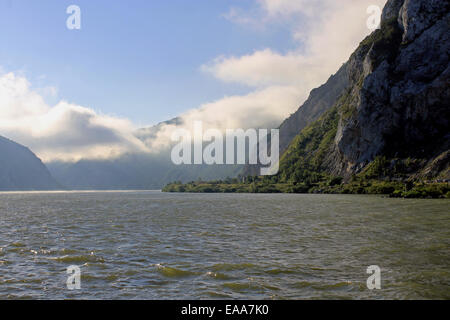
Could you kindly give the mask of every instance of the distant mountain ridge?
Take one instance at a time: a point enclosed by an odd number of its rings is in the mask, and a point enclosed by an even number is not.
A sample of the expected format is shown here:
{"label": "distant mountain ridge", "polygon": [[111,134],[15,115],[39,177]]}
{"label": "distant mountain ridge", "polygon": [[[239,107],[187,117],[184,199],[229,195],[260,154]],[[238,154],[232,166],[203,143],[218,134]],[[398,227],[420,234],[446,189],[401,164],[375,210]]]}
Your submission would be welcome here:
{"label": "distant mountain ridge", "polygon": [[213,166],[205,165],[184,165],[178,166],[173,164],[170,159],[170,154],[166,153],[158,154],[126,154],[114,159],[100,160],[82,160],[73,163],[67,162],[55,162],[47,163],[48,168],[54,177],[62,184],[69,189],[114,190],[122,189],[125,190],[139,190],[160,189],[166,184],[173,181],[178,181],[187,182],[201,179],[205,180],[224,179],[229,176],[232,177],[237,176],[242,169],[242,166],[227,166],[217,165]]}
{"label": "distant mountain ridge", "polygon": [[27,148],[4,137],[0,136],[0,190],[5,191],[20,191],[43,190],[52,190],[61,189],[61,186],[55,181],[46,167],[38,157]]}
{"label": "distant mountain ridge", "polygon": [[[167,148],[158,152],[152,153],[145,153],[125,154],[113,159],[98,160],[92,159],[86,159],[75,162],[66,162],[54,161],[46,164],[54,177],[62,184],[70,189],[97,189],[104,190],[123,189],[127,190],[134,189],[138,190],[147,189],[160,189],[166,184],[173,181],[187,182],[197,180],[208,180],[223,179],[236,176],[242,171],[243,165],[176,165],[171,162],[171,148]],[[150,127],[138,129],[134,135],[143,142],[151,141],[157,138],[158,132],[168,125],[183,125],[182,118],[174,118]]]}

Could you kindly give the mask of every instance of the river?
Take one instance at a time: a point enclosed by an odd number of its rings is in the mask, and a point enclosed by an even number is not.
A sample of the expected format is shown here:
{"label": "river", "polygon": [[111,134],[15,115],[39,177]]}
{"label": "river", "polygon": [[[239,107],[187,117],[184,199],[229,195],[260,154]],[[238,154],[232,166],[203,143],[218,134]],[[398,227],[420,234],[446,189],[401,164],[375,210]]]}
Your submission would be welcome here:
{"label": "river", "polygon": [[[168,194],[155,191],[118,192],[44,192],[0,193],[0,299],[450,299],[450,221],[449,200],[422,200],[390,199],[377,196],[258,194]],[[369,290],[367,286],[367,268],[374,265],[380,268],[381,289]],[[67,267],[78,266],[81,273],[79,290],[67,289]]]}

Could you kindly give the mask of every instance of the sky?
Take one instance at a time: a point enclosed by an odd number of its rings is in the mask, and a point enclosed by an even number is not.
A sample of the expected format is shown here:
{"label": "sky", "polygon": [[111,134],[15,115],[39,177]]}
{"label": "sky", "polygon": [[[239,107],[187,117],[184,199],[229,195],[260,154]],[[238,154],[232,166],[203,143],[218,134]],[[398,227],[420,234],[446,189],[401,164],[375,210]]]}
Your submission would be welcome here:
{"label": "sky", "polygon": [[[249,30],[233,23],[225,15],[231,7],[239,5],[244,11],[252,7],[252,1],[208,0],[172,0],[168,1],[158,0],[109,1],[101,0],[42,0],[38,1],[14,0],[0,0],[0,37],[6,46],[0,52],[0,65],[7,71],[19,72],[28,77],[34,86],[51,86],[57,88],[57,96],[68,101],[127,118],[143,126],[166,120],[176,116],[183,111],[198,106],[206,101],[218,99],[226,95],[245,93],[246,88],[236,85],[213,81],[211,76],[200,70],[203,64],[221,55],[239,55],[272,46],[284,52],[295,45],[284,25],[262,31]],[[66,8],[73,3],[81,8],[81,30],[66,29]],[[55,102],[55,97],[46,97],[51,102]]]}
{"label": "sky", "polygon": [[[132,133],[138,128],[148,126],[179,116],[185,120],[187,128],[195,119],[206,122],[207,126],[222,129],[276,126],[305,100],[311,90],[321,84],[344,63],[361,40],[372,31],[367,28],[368,7],[375,4],[382,8],[386,0],[168,0],[109,1],[103,0],[0,0],[0,133],[31,148],[45,161],[55,160],[74,161],[84,158],[114,157],[126,152],[154,152],[167,145],[173,126],[163,127],[157,137],[143,143]],[[74,4],[81,9],[81,30],[70,30],[66,27],[67,7]]]}

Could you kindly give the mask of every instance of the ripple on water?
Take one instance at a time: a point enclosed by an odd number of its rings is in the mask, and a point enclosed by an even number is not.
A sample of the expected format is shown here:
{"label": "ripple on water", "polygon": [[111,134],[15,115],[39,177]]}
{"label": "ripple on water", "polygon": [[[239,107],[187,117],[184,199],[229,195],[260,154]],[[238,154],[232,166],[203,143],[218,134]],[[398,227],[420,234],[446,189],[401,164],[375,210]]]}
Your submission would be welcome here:
{"label": "ripple on water", "polygon": [[208,277],[219,280],[227,280],[232,279],[232,277],[223,273],[217,272],[207,272],[206,275]]}
{"label": "ripple on water", "polygon": [[22,248],[26,246],[26,245],[21,242],[12,242],[10,245],[10,246],[18,248]]}
{"label": "ripple on water", "polygon": [[58,257],[50,257],[49,260],[52,260],[57,262],[66,263],[85,263],[89,262],[100,263],[104,263],[105,261],[102,257],[93,255],[94,254],[91,254],[87,255],[78,255],[76,256],[66,255]]}
{"label": "ripple on water", "polygon": [[249,292],[260,292],[260,293],[268,291],[270,292],[273,291],[277,291],[282,290],[278,287],[273,285],[269,285],[263,282],[260,282],[250,279],[249,280],[236,282],[227,282],[223,284],[222,283],[223,288],[232,290],[232,291],[240,293]]}
{"label": "ripple on water", "polygon": [[212,291],[208,291],[204,292],[206,295],[212,298],[219,299],[232,299],[233,297],[234,296],[225,293]]}
{"label": "ripple on water", "polygon": [[249,263],[220,263],[212,266],[211,269],[215,271],[229,271],[240,270],[253,269],[257,267],[255,264]]}
{"label": "ripple on water", "polygon": [[228,282],[221,285],[225,288],[230,289],[233,291],[239,292],[254,291],[261,291],[262,287],[257,284],[250,282]]}
{"label": "ripple on water", "polygon": [[181,278],[188,277],[196,275],[198,275],[198,273],[190,271],[180,269],[172,267],[164,266],[160,264],[157,264],[156,267],[157,272],[162,275],[169,278]]}
{"label": "ripple on water", "polygon": [[265,271],[267,274],[275,275],[286,274],[297,274],[299,273],[298,270],[290,269],[285,269],[273,268],[275,269],[272,269]]}
{"label": "ripple on water", "polygon": [[88,273],[85,272],[81,274],[81,281],[91,282],[94,281],[105,281],[105,280],[109,282],[115,281],[119,279],[119,277],[118,275],[113,273],[102,275],[96,275],[89,273]]}
{"label": "ripple on water", "polygon": [[316,283],[312,285],[312,288],[319,290],[325,290],[323,291],[332,290],[336,290],[349,289],[354,286],[353,285],[351,281],[339,281],[341,282],[327,283]]}

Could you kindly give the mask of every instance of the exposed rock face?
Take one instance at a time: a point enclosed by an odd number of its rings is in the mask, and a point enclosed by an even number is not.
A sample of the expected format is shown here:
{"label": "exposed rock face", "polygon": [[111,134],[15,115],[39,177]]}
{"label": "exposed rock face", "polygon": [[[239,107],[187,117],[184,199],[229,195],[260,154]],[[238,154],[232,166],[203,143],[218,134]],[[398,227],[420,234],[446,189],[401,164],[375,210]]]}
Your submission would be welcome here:
{"label": "exposed rock face", "polygon": [[16,191],[27,190],[49,190],[62,189],[55,180],[54,180],[45,166],[29,149],[3,137],[0,136],[0,190],[4,191],[8,191],[12,190]]}
{"label": "exposed rock face", "polygon": [[[403,42],[408,42],[413,41],[419,37],[425,30],[429,28],[448,14],[449,6],[448,0],[429,0],[425,1],[415,0],[405,0],[402,5],[398,14],[398,21],[400,26],[402,26],[404,31],[403,36]],[[393,1],[397,3],[401,3],[401,1]]]}
{"label": "exposed rock face", "polygon": [[389,157],[415,157],[425,159],[433,159],[448,150],[450,137],[449,127],[450,75],[449,65],[450,43],[450,6],[448,1],[434,0],[392,0],[387,3],[383,13],[382,28],[363,42],[358,50],[350,59],[351,105],[347,107],[354,111],[347,117],[341,117],[333,151],[328,160],[328,167],[334,174],[348,176],[359,171],[377,155],[385,155]]}

